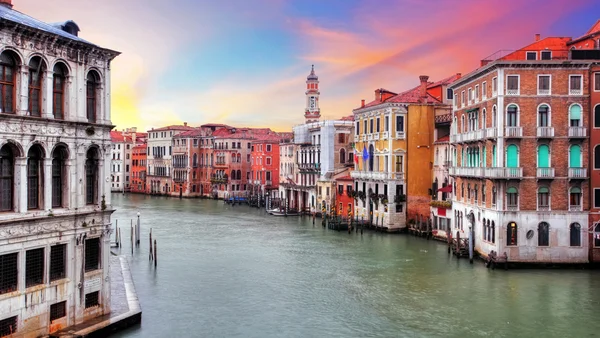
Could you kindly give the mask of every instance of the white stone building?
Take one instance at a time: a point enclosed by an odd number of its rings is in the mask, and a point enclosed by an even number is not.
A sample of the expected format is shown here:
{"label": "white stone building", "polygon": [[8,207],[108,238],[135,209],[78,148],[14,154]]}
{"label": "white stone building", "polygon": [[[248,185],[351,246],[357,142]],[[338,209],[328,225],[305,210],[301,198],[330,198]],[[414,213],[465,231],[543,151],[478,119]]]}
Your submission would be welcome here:
{"label": "white stone building", "polygon": [[0,117],[0,281],[0,336],[41,336],[110,312],[110,282],[108,269],[111,227],[110,170],[111,149],[110,80],[110,63],[119,53],[95,45],[77,36],[79,28],[73,21],[50,25],[13,10],[11,0],[0,0]]}
{"label": "white stone building", "polygon": [[144,133],[138,133],[136,127],[131,128],[127,128],[121,131],[111,131],[112,148],[111,169],[111,192],[127,192],[131,190],[132,163],[133,149],[136,145],[145,144],[147,135]]}

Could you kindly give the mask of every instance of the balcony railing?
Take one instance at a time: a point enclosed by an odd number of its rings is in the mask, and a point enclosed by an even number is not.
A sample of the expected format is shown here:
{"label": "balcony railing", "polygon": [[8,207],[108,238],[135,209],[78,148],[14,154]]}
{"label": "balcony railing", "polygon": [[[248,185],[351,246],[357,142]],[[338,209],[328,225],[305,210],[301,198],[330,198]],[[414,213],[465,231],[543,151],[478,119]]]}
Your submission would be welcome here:
{"label": "balcony railing", "polygon": [[506,95],[515,96],[515,95],[519,95],[519,90],[518,88],[516,89],[507,89],[506,91]]}
{"label": "balcony railing", "polygon": [[401,139],[405,138],[405,134],[404,131],[396,131],[395,137],[398,138],[403,138]]}
{"label": "balcony railing", "polygon": [[550,89],[538,89],[538,95],[545,96],[547,96],[551,94]]}
{"label": "balcony railing", "polygon": [[460,134],[451,134],[450,137],[450,143],[456,143],[460,142],[458,140]]}
{"label": "balcony railing", "polygon": [[554,168],[542,167],[538,167],[537,170],[537,178],[542,179],[551,179],[555,177],[555,170]]}
{"label": "balcony railing", "polygon": [[502,179],[521,179],[523,176],[523,167],[494,167],[492,168],[485,168],[485,177],[491,178]]}
{"label": "balcony railing", "polygon": [[569,211],[582,211],[582,206],[580,205],[570,205],[569,207]]}
{"label": "balcony railing", "polygon": [[522,129],[522,127],[509,126],[511,127],[506,127],[505,136],[509,138],[522,138],[523,134]]}
{"label": "balcony railing", "polygon": [[570,89],[569,91],[569,95],[581,95],[583,94],[583,90],[581,89]]}
{"label": "balcony railing", "polygon": [[449,174],[453,176],[475,177],[482,177],[484,174],[484,168],[482,167],[450,167],[449,170]]}
{"label": "balcony railing", "polygon": [[493,128],[489,128],[485,129],[485,137],[488,138],[496,138],[497,136],[497,128],[495,127],[491,127]]}
{"label": "balcony railing", "polygon": [[381,139],[387,139],[389,136],[389,132],[385,131],[387,132],[382,132],[381,135]]}
{"label": "balcony railing", "polygon": [[552,127],[537,127],[537,137],[542,138],[553,138],[554,136],[554,128]]}
{"label": "balcony railing", "polygon": [[568,134],[569,137],[574,138],[585,138],[586,136],[586,128],[584,127],[569,127]]}
{"label": "balcony railing", "polygon": [[374,172],[368,171],[351,171],[351,177],[353,178],[367,180],[378,180],[382,181],[391,180],[404,180],[404,172],[378,172],[372,171]]}
{"label": "balcony railing", "polygon": [[570,179],[583,179],[587,178],[587,168],[579,167],[570,167],[568,170],[568,174]]}

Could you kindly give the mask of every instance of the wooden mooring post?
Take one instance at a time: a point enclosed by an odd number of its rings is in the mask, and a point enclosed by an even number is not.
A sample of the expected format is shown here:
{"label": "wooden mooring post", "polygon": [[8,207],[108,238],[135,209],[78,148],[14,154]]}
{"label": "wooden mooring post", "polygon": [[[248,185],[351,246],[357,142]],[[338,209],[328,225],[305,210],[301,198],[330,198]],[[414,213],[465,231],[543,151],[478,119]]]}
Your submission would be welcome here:
{"label": "wooden mooring post", "polygon": [[150,229],[149,240],[149,259],[150,261],[153,260],[153,251],[152,234],[152,229]]}
{"label": "wooden mooring post", "polygon": [[157,243],[155,238],[154,243],[154,265],[156,269],[157,263]]}

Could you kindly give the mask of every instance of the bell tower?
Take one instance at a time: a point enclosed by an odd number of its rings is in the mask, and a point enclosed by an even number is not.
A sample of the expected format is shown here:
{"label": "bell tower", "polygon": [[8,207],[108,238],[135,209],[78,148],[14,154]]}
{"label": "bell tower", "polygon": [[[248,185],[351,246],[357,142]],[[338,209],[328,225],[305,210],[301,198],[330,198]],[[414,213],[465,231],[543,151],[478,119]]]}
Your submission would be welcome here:
{"label": "bell tower", "polygon": [[320,118],[319,97],[320,94],[318,86],[319,84],[318,77],[314,71],[314,65],[312,65],[311,71],[307,78],[306,85],[306,98],[305,119],[305,123],[318,122]]}

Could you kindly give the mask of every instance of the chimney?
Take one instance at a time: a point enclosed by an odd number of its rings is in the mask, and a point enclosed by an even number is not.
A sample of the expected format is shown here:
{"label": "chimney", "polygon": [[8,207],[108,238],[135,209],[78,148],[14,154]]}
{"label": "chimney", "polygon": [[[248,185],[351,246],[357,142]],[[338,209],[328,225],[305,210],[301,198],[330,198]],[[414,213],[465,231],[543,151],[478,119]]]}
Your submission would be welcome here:
{"label": "chimney", "polygon": [[420,83],[421,83],[420,88],[420,96],[423,98],[427,97],[427,82],[429,78],[428,76],[424,75],[420,76],[419,75]]}
{"label": "chimney", "polygon": [[535,34],[535,39],[536,43],[538,41],[540,41],[541,35],[539,34]]}
{"label": "chimney", "polygon": [[362,109],[365,105],[365,99],[362,99],[361,102],[361,107]]}
{"label": "chimney", "polygon": [[13,7],[12,2],[12,0],[0,0],[0,5],[10,8],[12,8]]}
{"label": "chimney", "polygon": [[187,126],[187,122],[184,122],[184,126]]}
{"label": "chimney", "polygon": [[380,89],[376,89],[375,92],[375,100],[381,102],[381,91]]}
{"label": "chimney", "polygon": [[457,80],[458,79],[460,79],[462,75],[461,73],[456,73]]}

